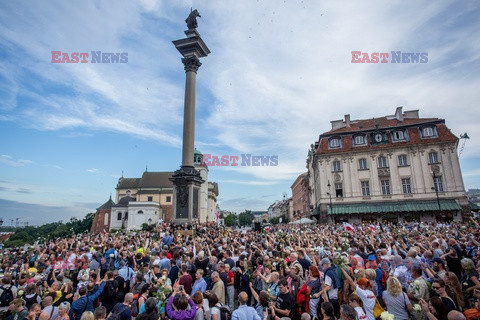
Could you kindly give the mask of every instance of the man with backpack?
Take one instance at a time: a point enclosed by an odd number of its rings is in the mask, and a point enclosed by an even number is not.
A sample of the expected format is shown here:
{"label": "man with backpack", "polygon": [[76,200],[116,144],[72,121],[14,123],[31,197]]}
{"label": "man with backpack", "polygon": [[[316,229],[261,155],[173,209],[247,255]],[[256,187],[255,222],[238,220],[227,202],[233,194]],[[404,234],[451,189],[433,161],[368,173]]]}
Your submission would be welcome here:
{"label": "man with backpack", "polygon": [[112,310],[115,304],[115,301],[117,297],[118,285],[117,281],[114,279],[114,275],[112,271],[108,271],[106,274],[107,281],[106,282],[102,297],[102,305],[105,306],[107,315],[111,310]]}
{"label": "man with backpack", "polygon": [[[246,305],[248,298],[248,297],[247,293],[243,291],[239,293],[238,297],[239,307],[232,313],[231,320],[261,320],[261,319],[254,308]],[[220,319],[223,320],[225,319]]]}
{"label": "man with backpack", "polygon": [[130,306],[133,301],[133,294],[128,292],[125,296],[124,301],[123,303],[117,303],[112,310],[107,319],[110,320],[131,320],[132,318],[132,312]]}
{"label": "man with backpack", "polygon": [[104,290],[106,282],[102,279],[100,286],[96,290],[91,293],[93,294],[88,294],[88,289],[85,287],[80,288],[78,292],[80,296],[77,300],[73,302],[69,314],[70,319],[74,319],[79,320],[84,311],[89,311],[94,312],[94,307],[93,302],[101,295]]}
{"label": "man with backpack", "polygon": [[11,281],[10,277],[6,276],[2,279],[0,287],[0,310],[4,310],[4,311],[8,310],[10,303],[14,300],[16,296],[17,289],[16,287],[11,285]]}
{"label": "man with backpack", "polygon": [[321,292],[320,296],[325,292],[327,292],[330,304],[331,302],[334,307],[336,317],[339,317],[338,289],[341,285],[340,280],[337,273],[330,262],[329,258],[323,258],[321,261],[321,265],[324,272],[324,283],[325,285]]}

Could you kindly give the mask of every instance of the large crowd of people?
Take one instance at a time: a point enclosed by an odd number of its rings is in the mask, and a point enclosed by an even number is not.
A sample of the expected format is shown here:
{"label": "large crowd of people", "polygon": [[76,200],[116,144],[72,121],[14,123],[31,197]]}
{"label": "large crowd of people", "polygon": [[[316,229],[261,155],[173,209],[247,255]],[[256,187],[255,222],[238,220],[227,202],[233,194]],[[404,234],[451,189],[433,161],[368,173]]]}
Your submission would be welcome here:
{"label": "large crowd of people", "polygon": [[300,225],[278,224],[260,232],[247,228],[230,229],[214,223],[183,225],[162,223],[149,231],[125,232],[80,235],[1,250],[0,319],[27,320],[157,319],[186,320],[325,320],[329,319],[360,320],[388,319],[443,320],[480,319],[480,232],[475,218],[463,223],[413,223],[369,225]]}

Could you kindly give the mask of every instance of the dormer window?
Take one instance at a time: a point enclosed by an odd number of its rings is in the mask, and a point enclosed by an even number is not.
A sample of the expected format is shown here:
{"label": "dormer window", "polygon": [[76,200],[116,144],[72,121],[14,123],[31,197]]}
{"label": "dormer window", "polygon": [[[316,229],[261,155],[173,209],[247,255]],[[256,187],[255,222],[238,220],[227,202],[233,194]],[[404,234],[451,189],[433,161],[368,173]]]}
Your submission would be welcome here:
{"label": "dormer window", "polygon": [[329,147],[330,149],[339,148],[341,147],[341,139],[338,137],[333,137],[329,139]]}
{"label": "dormer window", "polygon": [[358,146],[359,145],[366,145],[366,139],[365,135],[356,135],[353,137],[354,143],[354,145]]}
{"label": "dormer window", "polygon": [[438,136],[437,134],[436,127],[432,126],[428,126],[426,127],[422,127],[421,130],[421,134],[422,138],[433,138]]}
{"label": "dormer window", "polygon": [[406,132],[403,130],[397,130],[392,132],[392,140],[395,141],[405,141],[406,139]]}

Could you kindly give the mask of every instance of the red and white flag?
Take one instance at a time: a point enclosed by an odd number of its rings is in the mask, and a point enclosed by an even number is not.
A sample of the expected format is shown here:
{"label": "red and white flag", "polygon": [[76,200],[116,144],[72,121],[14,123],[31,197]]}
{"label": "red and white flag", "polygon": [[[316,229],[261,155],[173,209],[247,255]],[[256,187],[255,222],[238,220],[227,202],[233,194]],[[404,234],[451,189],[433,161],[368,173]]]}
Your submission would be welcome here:
{"label": "red and white flag", "polygon": [[348,223],[344,223],[344,230],[347,231],[355,231],[355,229],[352,225]]}

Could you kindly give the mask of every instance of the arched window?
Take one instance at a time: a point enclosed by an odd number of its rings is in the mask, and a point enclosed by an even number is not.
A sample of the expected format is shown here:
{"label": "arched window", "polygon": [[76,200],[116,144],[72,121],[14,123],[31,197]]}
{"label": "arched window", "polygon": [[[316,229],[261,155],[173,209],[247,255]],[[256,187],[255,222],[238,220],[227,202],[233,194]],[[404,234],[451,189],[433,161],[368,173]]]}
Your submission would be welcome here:
{"label": "arched window", "polygon": [[136,213],[139,214],[143,214],[143,212],[144,211],[140,210]]}
{"label": "arched window", "polygon": [[104,220],[104,225],[108,225],[109,219],[109,214],[107,213],[105,213]]}
{"label": "arched window", "polygon": [[118,212],[117,215],[117,220],[122,220],[122,212]]}
{"label": "arched window", "polygon": [[125,212],[125,214],[124,219],[127,220],[128,220],[128,212]]}

